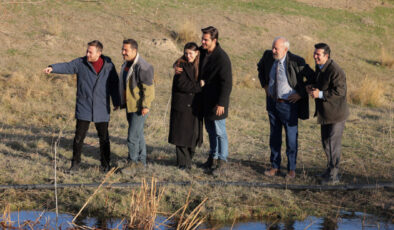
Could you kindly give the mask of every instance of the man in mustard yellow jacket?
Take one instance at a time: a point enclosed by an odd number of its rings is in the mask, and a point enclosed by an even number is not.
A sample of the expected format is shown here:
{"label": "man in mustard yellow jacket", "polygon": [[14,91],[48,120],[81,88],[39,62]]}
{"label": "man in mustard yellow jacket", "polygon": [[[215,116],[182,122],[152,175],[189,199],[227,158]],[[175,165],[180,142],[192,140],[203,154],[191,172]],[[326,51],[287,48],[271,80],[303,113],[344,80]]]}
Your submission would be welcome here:
{"label": "man in mustard yellow jacket", "polygon": [[144,124],[149,112],[154,96],[154,86],[153,82],[154,76],[154,68],[140,56],[138,52],[138,43],[133,39],[127,39],[123,41],[122,52],[123,58],[125,62],[123,63],[119,77],[119,88],[121,96],[121,107],[126,108],[127,118],[129,125],[127,143],[129,151],[128,159],[128,163],[135,163],[139,162],[146,166],[146,146],[144,136]]}

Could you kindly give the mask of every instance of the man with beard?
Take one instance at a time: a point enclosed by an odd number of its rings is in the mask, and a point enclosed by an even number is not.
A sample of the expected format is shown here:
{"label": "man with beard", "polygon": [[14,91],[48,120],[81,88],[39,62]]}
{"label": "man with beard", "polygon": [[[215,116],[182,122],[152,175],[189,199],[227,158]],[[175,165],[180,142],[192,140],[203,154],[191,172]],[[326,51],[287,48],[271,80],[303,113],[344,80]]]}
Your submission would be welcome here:
{"label": "man with beard", "polygon": [[133,39],[127,39],[123,41],[122,51],[122,55],[125,62],[122,65],[120,74],[119,87],[121,98],[121,107],[126,109],[126,114],[129,125],[127,143],[129,152],[128,159],[128,166],[136,165],[138,163],[146,167],[146,160],[147,154],[146,149],[146,145],[144,137],[144,124],[148,116],[155,93],[153,81],[154,77],[154,70],[152,66],[141,57],[138,51],[138,43]]}

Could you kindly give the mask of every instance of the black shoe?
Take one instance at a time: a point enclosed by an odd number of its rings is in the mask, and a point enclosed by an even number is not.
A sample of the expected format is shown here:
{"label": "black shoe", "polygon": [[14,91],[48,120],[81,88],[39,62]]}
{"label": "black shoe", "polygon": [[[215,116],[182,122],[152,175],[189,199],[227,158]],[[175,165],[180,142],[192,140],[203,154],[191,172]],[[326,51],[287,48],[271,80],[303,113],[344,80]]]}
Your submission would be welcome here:
{"label": "black shoe", "polygon": [[204,164],[201,165],[201,167],[208,169],[212,167],[213,161],[213,157],[211,156],[209,156],[207,160]]}
{"label": "black shoe", "polygon": [[328,167],[324,172],[324,173],[316,175],[320,178],[319,179],[323,180],[328,179],[329,179],[330,175],[330,170]]}
{"label": "black shoe", "polygon": [[80,163],[76,163],[72,162],[71,166],[68,171],[71,172],[75,172],[79,170],[80,168]]}
{"label": "black shoe", "polygon": [[110,171],[112,167],[109,165],[103,165],[105,166],[100,166],[100,171],[104,173],[106,173]]}
{"label": "black shoe", "polygon": [[211,164],[211,169],[214,170],[218,168],[219,164],[219,159],[213,159],[212,166]]}
{"label": "black shoe", "polygon": [[338,176],[334,177],[328,177],[321,180],[321,185],[336,185],[340,183],[340,181],[338,177]]}
{"label": "black shoe", "polygon": [[214,163],[211,169],[212,171],[212,175],[216,176],[220,176],[220,175],[225,173],[226,171],[226,166],[227,162],[225,160],[217,159],[215,164],[215,160],[214,159]]}
{"label": "black shoe", "polygon": [[134,168],[137,164],[138,163],[130,159],[129,158],[125,164],[124,164],[123,168]]}
{"label": "black shoe", "polygon": [[179,170],[183,171],[187,173],[190,173],[191,171],[191,166],[187,166],[181,165],[183,166],[179,166]]}

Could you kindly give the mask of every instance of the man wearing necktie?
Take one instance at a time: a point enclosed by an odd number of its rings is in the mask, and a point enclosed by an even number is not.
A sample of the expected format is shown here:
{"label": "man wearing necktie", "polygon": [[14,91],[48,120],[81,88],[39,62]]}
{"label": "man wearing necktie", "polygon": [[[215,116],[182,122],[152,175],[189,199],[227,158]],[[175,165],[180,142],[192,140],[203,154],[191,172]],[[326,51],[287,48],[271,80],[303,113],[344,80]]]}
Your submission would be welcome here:
{"label": "man wearing necktie", "polygon": [[278,175],[280,169],[281,161],[282,127],[284,127],[286,135],[286,154],[288,159],[286,180],[295,178],[295,174],[298,143],[298,118],[305,119],[309,118],[308,96],[305,89],[304,78],[311,76],[313,72],[306,63],[304,59],[289,52],[289,41],[283,37],[278,37],[273,40],[272,50],[266,50],[258,64],[259,80],[266,93],[266,110],[267,108],[270,124],[270,144],[271,156],[270,154],[271,169],[265,171],[265,175],[272,176]]}

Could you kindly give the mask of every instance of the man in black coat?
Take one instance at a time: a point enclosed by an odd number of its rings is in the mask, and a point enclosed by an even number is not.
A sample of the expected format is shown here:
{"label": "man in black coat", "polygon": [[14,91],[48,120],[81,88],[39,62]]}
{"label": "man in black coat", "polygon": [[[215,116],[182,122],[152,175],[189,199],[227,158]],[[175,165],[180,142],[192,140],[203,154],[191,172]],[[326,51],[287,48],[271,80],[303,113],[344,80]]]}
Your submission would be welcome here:
{"label": "man in black coat", "polygon": [[218,42],[218,31],[215,27],[209,26],[209,27],[202,29],[202,41],[200,63],[200,78],[206,83],[202,90],[203,111],[205,124],[206,129],[209,135],[210,147],[210,154],[207,161],[204,166],[208,168],[215,169],[219,168],[227,162],[228,152],[228,140],[226,131],[225,118],[227,118],[228,114],[230,95],[232,88],[232,77],[231,62],[225,51],[223,50]]}
{"label": "man in black coat", "polygon": [[316,73],[312,81],[314,84],[306,86],[308,93],[315,99],[316,109],[315,115],[319,124],[321,124],[321,137],[323,148],[327,157],[327,170],[321,175],[322,183],[324,184],[329,183],[334,184],[339,182],[338,173],[339,162],[340,162],[341,141],[346,119],[348,118],[349,112],[346,97],[347,92],[346,75],[339,65],[330,58],[330,47],[324,43],[319,43],[315,45],[314,57],[316,64]]}
{"label": "man in black coat", "polygon": [[264,175],[273,176],[279,173],[281,161],[282,127],[284,127],[286,132],[286,154],[288,158],[288,163],[287,165],[288,173],[285,178],[290,179],[295,178],[296,161],[298,148],[298,118],[305,119],[309,118],[308,96],[305,89],[304,81],[304,77],[308,78],[313,72],[306,63],[304,59],[289,52],[289,43],[287,39],[283,37],[278,37],[273,40],[272,50],[266,50],[258,65],[259,79],[266,93],[266,108],[268,112],[270,124],[270,144],[271,154],[270,159],[271,165],[271,169],[266,171]]}

